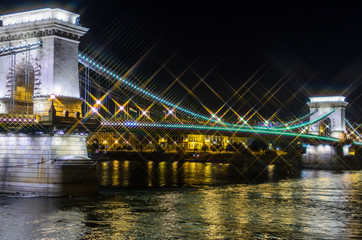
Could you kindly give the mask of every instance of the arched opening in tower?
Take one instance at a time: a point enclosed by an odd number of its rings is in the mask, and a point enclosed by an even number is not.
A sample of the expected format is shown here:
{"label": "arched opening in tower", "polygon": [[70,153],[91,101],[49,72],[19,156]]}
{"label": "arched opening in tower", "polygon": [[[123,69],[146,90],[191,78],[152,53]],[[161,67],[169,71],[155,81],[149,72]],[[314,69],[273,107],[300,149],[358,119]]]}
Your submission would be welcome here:
{"label": "arched opening in tower", "polygon": [[330,118],[327,118],[323,120],[320,125],[320,135],[325,136],[330,136],[332,135],[332,131],[331,120]]}
{"label": "arched opening in tower", "polygon": [[32,108],[33,104],[32,101],[32,97],[34,93],[34,68],[29,62],[23,61],[16,65],[15,72],[15,81],[14,88],[12,92],[12,97],[15,102],[15,113],[20,114],[32,114]]}

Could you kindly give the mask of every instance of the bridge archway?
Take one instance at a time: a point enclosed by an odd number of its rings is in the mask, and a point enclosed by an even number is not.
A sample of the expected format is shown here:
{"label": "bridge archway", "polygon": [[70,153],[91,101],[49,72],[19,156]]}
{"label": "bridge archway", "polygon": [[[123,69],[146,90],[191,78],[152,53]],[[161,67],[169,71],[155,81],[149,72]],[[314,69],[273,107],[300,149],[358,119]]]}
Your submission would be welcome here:
{"label": "bridge archway", "polygon": [[309,102],[307,103],[310,108],[310,114],[311,112],[310,121],[318,119],[325,115],[329,115],[327,117],[309,126],[309,133],[316,135],[328,136],[343,139],[346,130],[345,119],[345,109],[348,104],[343,96],[325,96],[321,97],[311,97]]}
{"label": "bridge archway", "polygon": [[14,90],[12,94],[12,98],[15,98],[16,101],[25,102],[31,102],[31,99],[34,93],[34,68],[30,62],[21,61],[16,67],[15,69],[14,80],[15,78]]}
{"label": "bridge archway", "polygon": [[328,117],[326,118],[320,122],[320,135],[325,136],[331,137],[332,135],[332,127],[331,122],[332,122],[330,118]]}
{"label": "bridge archway", "polygon": [[[49,99],[51,95],[57,96],[56,112],[60,114],[65,110],[69,110],[69,115],[73,117],[76,111],[81,112],[82,99],[80,98],[79,85],[78,60],[78,47],[80,38],[89,30],[79,25],[77,19],[80,15],[60,9],[45,8],[32,11],[3,15],[1,17],[4,26],[0,27],[0,37],[1,47],[4,51],[0,55],[0,85],[4,86],[0,89],[0,114],[22,114],[21,109],[27,109],[20,106],[15,106],[16,100],[22,102],[28,102],[32,101],[32,110],[26,113],[42,116],[48,116],[51,103]],[[33,66],[28,69],[30,74],[24,74],[27,65]],[[22,19],[27,19],[26,23]],[[4,50],[13,49],[10,51]]]}

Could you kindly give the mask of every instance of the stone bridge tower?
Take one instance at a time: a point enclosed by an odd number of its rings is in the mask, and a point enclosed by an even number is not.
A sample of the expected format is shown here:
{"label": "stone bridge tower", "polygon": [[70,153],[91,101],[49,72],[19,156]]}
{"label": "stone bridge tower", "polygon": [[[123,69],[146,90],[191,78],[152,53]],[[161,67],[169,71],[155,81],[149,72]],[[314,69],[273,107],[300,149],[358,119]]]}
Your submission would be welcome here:
{"label": "stone bridge tower", "polygon": [[[310,97],[310,102],[307,103],[310,109],[310,113],[314,113],[310,117],[310,122],[320,117],[333,111],[330,115],[318,122],[311,125],[309,129],[309,134],[329,136],[341,139],[344,139],[344,134],[346,130],[345,121],[345,109],[348,104],[343,96],[326,96],[324,97]],[[317,110],[315,114],[314,112]]]}
{"label": "stone bridge tower", "polygon": [[[78,65],[78,48],[80,37],[86,33],[88,29],[79,25],[79,15],[60,9],[45,8],[36,10],[11,14],[0,16],[2,23],[0,26],[0,48],[8,46],[16,47],[27,45],[31,47],[18,51],[11,52],[7,55],[0,56],[0,113],[5,114],[22,114],[47,115],[53,101],[57,116],[80,117],[82,100],[80,99]],[[57,99],[50,100],[50,96]]]}

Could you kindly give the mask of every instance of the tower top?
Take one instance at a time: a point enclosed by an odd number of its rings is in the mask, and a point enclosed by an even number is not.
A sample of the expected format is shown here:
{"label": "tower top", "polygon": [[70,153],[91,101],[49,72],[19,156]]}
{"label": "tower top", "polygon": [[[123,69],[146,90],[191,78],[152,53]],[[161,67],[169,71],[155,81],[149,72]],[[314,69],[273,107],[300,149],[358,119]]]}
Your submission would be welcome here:
{"label": "tower top", "polygon": [[343,96],[319,96],[317,97],[310,97],[310,103],[338,103],[345,102],[345,97]]}
{"label": "tower top", "polygon": [[56,8],[42,8],[44,9],[40,9],[22,12],[18,13],[14,13],[0,16],[0,20],[2,20],[4,26],[14,25],[17,24],[34,22],[52,19],[54,19],[65,22],[72,23],[70,24],[78,25],[79,14],[73,13],[62,9]]}

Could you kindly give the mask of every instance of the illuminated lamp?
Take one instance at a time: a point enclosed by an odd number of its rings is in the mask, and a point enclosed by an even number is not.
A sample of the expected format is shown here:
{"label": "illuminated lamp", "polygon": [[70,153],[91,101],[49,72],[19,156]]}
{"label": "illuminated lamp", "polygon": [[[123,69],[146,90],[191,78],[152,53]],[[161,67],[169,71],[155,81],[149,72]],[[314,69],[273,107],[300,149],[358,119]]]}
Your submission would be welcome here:
{"label": "illuminated lamp", "polygon": [[169,108],[168,113],[170,115],[174,114],[173,113],[173,110],[170,110]]}
{"label": "illuminated lamp", "polygon": [[124,106],[119,106],[119,110],[122,111],[124,111]]}
{"label": "illuminated lamp", "polygon": [[145,116],[147,115],[147,111],[142,111],[142,115],[146,115]]}
{"label": "illuminated lamp", "polygon": [[91,108],[92,112],[97,113],[98,111],[98,109],[93,107]]}
{"label": "illuminated lamp", "polygon": [[56,95],[54,94],[50,94],[50,98],[51,100],[55,100],[56,99]]}
{"label": "illuminated lamp", "polygon": [[96,104],[98,105],[101,104],[101,100],[96,100]]}

